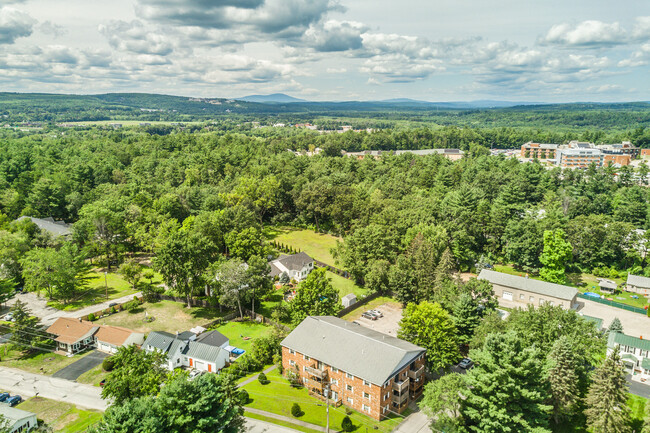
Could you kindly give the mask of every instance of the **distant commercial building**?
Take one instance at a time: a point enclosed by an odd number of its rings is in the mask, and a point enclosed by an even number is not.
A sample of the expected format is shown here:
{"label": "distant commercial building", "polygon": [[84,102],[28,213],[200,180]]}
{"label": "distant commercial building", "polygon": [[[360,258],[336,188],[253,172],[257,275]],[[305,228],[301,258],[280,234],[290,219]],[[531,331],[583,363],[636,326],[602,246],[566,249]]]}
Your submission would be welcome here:
{"label": "distant commercial building", "polygon": [[600,167],[608,164],[624,166],[630,164],[632,159],[636,158],[641,150],[627,141],[619,144],[610,144],[596,145],[592,143],[574,140],[565,145],[528,142],[521,146],[520,157],[525,158],[553,162],[563,168],[585,168],[592,164]]}
{"label": "distant commercial building", "polygon": [[593,164],[594,164],[598,167],[602,166],[604,162],[604,154],[598,149],[588,147],[588,144],[579,143],[577,147],[565,149],[558,149],[557,153],[556,164],[563,168],[586,168]]}
{"label": "distant commercial building", "polygon": [[412,154],[418,156],[424,156],[438,154],[443,156],[453,161],[459,160],[464,156],[464,152],[460,149],[442,148],[435,149],[404,150],[388,150],[384,151],[378,150],[368,150],[357,152],[342,152],[346,156],[353,157],[361,160],[367,157],[372,157],[377,159],[384,155],[395,154],[393,155]]}
{"label": "distant commercial building", "polygon": [[559,144],[554,144],[538,143],[528,142],[521,146],[521,158],[527,158],[543,160],[555,159],[557,151],[559,147]]}

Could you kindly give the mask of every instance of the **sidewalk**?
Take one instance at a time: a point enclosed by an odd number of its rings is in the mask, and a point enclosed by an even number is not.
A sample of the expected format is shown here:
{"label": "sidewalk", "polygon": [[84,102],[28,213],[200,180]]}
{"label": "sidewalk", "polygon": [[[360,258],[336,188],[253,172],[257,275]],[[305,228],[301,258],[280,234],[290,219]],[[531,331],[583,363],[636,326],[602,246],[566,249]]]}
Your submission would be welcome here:
{"label": "sidewalk", "polygon": [[[256,409],[246,407],[245,411],[259,415],[284,421],[289,423],[319,431],[325,432],[325,428],[318,425],[313,424],[298,420],[294,418],[284,416]],[[333,429],[330,425],[330,431],[333,432],[337,429]]]}
{"label": "sidewalk", "polygon": [[[237,389],[244,386],[254,381],[258,378],[259,374],[260,373],[258,373],[246,380],[237,385]],[[264,374],[267,374],[277,368],[277,364],[272,366],[264,370],[263,371]]]}

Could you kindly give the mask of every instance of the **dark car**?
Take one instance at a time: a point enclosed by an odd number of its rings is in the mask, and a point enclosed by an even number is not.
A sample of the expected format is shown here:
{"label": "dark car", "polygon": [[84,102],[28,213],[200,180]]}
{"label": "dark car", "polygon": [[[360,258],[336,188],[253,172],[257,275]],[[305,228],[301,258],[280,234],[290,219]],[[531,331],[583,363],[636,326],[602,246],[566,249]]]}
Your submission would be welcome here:
{"label": "dark car", "polygon": [[0,393],[0,402],[4,402],[6,400],[10,397],[10,394],[6,392],[2,392],[4,393]]}
{"label": "dark car", "polygon": [[474,364],[472,360],[468,358],[464,358],[459,362],[458,367],[465,369],[468,369],[474,365],[472,364]]}
{"label": "dark car", "polygon": [[108,305],[109,309],[110,307],[114,307],[118,305],[117,303],[113,302]]}
{"label": "dark car", "polygon": [[377,320],[377,316],[374,314],[368,311],[362,314],[362,318],[363,317],[370,320]]}
{"label": "dark car", "polygon": [[15,406],[21,402],[22,401],[22,397],[19,395],[16,395],[9,397],[5,402],[9,404],[11,407]]}

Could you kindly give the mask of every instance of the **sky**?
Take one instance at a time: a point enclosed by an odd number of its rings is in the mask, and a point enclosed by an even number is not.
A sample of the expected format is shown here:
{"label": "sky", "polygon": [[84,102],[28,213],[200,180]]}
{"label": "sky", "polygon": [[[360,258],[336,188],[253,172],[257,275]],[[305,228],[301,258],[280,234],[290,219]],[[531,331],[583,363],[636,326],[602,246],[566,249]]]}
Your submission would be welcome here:
{"label": "sky", "polygon": [[377,100],[405,98],[433,101],[497,100],[538,102],[617,101],[650,101],[650,0],[637,0],[353,0],[0,0],[0,91],[91,94],[115,92],[144,92],[200,97],[239,97],[251,94],[283,93],[309,100]]}

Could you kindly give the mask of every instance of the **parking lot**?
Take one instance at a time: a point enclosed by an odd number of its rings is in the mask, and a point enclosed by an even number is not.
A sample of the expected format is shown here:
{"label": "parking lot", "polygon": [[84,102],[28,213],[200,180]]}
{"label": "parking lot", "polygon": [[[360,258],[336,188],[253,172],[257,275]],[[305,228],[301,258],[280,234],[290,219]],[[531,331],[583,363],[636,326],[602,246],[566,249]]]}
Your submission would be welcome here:
{"label": "parking lot", "polygon": [[402,309],[399,303],[393,302],[382,304],[374,308],[382,313],[384,316],[373,320],[363,317],[357,318],[353,321],[365,327],[396,337],[399,329],[399,322],[402,317]]}

